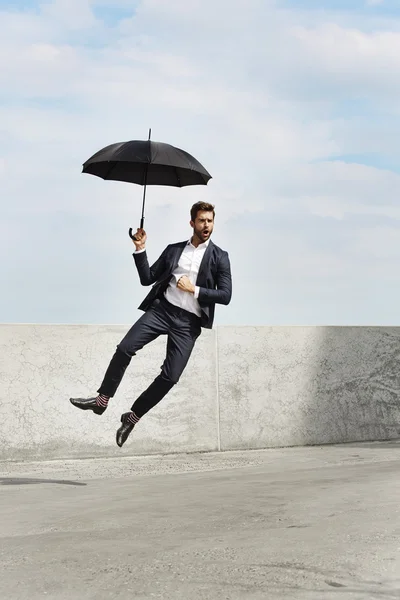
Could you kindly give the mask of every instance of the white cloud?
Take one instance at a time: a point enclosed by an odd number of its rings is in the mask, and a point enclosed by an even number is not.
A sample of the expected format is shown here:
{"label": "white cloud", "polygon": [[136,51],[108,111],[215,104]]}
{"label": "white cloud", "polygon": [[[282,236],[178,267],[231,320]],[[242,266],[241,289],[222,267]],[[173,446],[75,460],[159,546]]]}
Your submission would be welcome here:
{"label": "white cloud", "polygon": [[381,31],[365,32],[352,28],[344,28],[334,23],[328,23],[315,28],[296,27],[292,29],[293,38],[299,44],[299,50],[304,53],[303,59],[313,60],[315,68],[324,69],[325,76],[334,74],[340,79],[345,79],[350,75],[360,81],[376,81],[378,76],[382,74],[382,80],[392,79],[393,71],[398,72],[400,68],[400,32],[393,31]]}
{"label": "white cloud", "polygon": [[324,162],[299,166],[293,170],[293,178],[280,182],[280,188],[285,195],[299,197],[298,190],[312,191],[316,198],[327,195],[332,197],[332,192],[351,209],[352,203],[362,200],[362,204],[380,206],[383,198],[387,205],[397,205],[400,192],[400,175],[393,172],[357,164],[350,164],[339,161]]}

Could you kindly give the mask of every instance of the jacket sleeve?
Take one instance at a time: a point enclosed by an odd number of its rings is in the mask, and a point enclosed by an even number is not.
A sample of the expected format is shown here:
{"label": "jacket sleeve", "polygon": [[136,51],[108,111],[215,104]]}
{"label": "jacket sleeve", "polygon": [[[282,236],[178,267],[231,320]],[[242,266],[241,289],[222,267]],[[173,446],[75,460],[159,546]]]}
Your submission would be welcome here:
{"label": "jacket sleeve", "polygon": [[217,270],[216,283],[217,289],[211,289],[200,287],[199,290],[198,300],[205,305],[213,303],[227,305],[230,303],[232,294],[232,283],[230,261],[228,252],[224,251],[224,252],[220,259]]}
{"label": "jacket sleeve", "polygon": [[134,253],[133,255],[140,279],[140,283],[144,286],[148,286],[154,284],[159,279],[166,269],[166,256],[169,246],[167,246],[158,259],[151,267],[149,264],[146,251],[138,253]]}

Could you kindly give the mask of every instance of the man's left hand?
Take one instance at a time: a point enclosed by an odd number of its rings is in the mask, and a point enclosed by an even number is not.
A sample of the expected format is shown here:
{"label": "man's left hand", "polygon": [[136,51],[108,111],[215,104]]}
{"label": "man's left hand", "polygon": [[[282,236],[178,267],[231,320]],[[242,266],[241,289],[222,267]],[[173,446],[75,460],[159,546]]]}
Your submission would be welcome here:
{"label": "man's left hand", "polygon": [[177,286],[180,290],[192,293],[196,292],[195,291],[195,287],[187,276],[182,276],[179,280],[177,284]]}

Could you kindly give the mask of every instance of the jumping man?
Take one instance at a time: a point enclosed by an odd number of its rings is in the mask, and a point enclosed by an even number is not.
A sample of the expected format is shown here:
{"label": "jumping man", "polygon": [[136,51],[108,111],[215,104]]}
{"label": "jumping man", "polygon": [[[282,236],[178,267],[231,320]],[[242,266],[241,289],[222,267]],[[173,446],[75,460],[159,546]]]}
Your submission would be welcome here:
{"label": "jumping man", "polygon": [[131,410],[121,416],[121,426],[116,433],[116,442],[120,448],[124,444],[134,427],[145,414],[161,401],[178,381],[187,364],[196,341],[203,328],[212,329],[214,318],[215,304],[229,305],[232,293],[232,285],[229,255],[211,241],[215,214],[214,205],[198,201],[191,209],[190,225],[194,232],[190,240],[168,245],[156,262],[150,268],[145,247],[147,238],[146,232],[142,229],[137,229],[134,257],[141,284],[147,286],[154,284],[150,292],[138,308],[145,312],[131,328],[118,345],[95,397],[69,399],[73,405],[83,410],[91,410],[100,416],[106,409],[109,401],[115,394],[132,357],[147,344],[161,335],[168,335],[167,352],[160,374],[132,405]]}

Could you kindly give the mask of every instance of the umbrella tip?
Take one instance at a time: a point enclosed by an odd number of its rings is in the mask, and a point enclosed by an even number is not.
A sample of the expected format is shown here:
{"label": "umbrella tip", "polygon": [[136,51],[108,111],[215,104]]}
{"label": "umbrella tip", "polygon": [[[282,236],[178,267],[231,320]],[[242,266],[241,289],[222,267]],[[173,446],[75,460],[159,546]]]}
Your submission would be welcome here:
{"label": "umbrella tip", "polygon": [[150,141],[151,137],[151,128],[149,128],[149,136],[148,138]]}

